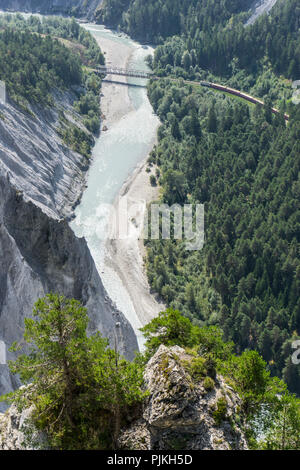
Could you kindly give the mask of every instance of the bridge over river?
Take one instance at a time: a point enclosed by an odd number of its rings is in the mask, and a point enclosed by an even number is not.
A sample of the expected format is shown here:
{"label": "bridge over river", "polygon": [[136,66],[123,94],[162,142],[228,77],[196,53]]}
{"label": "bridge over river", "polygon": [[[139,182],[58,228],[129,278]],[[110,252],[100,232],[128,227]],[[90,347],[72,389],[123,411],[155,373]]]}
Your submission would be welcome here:
{"label": "bridge over river", "polygon": [[103,74],[110,75],[114,75],[131,77],[138,78],[147,79],[154,78],[154,74],[150,72],[146,72],[132,69],[126,69],[115,67],[98,66],[96,69],[93,69],[94,72],[101,75]]}
{"label": "bridge over river", "polygon": [[[110,66],[99,66],[95,69],[92,69],[93,72],[100,75],[114,75],[130,77],[145,79],[149,79],[156,80],[163,78],[167,78],[172,81],[178,81],[179,78],[164,77],[160,77],[156,76],[151,72],[146,72],[133,69],[126,69]],[[251,103],[259,105],[264,106],[264,102],[261,100],[241,91],[222,85],[206,81],[197,81],[183,80],[185,84],[196,85],[211,88],[228,94],[236,96]],[[271,110],[273,114],[281,114],[279,110],[273,107]],[[289,119],[289,115],[285,114],[283,116],[286,121],[290,120]]]}

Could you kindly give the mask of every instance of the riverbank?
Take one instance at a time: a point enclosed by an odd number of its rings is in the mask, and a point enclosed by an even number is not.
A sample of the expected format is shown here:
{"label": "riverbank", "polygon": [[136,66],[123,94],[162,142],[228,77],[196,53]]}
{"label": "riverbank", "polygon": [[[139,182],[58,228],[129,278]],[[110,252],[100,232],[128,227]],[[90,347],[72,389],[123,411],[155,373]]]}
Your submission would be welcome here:
{"label": "riverbank", "polygon": [[145,325],[165,309],[165,305],[158,300],[151,292],[147,278],[145,267],[145,262],[146,252],[143,239],[136,236],[143,233],[145,210],[149,203],[158,198],[158,188],[150,186],[149,179],[151,173],[146,173],[147,161],[144,161],[135,171],[131,178],[125,183],[114,203],[116,218],[116,225],[119,226],[121,216],[123,219],[123,210],[127,205],[127,210],[126,225],[128,229],[128,237],[124,239],[107,240],[106,245],[107,254],[105,260],[106,267],[115,272],[128,293],[141,326]]}
{"label": "riverbank", "polygon": [[[130,100],[127,87],[114,83],[106,83],[105,80],[102,84],[102,92],[103,96],[101,101],[102,123],[102,128],[106,126],[108,131],[112,125],[119,121],[131,111],[133,110],[133,106]],[[113,41],[108,38],[96,38],[96,39],[105,56],[106,64],[107,65],[113,64],[121,68],[126,68],[127,64],[130,59],[133,50],[125,44],[120,44],[116,45]],[[118,76],[118,82],[126,83],[126,77]],[[114,78],[107,74],[106,79]]]}

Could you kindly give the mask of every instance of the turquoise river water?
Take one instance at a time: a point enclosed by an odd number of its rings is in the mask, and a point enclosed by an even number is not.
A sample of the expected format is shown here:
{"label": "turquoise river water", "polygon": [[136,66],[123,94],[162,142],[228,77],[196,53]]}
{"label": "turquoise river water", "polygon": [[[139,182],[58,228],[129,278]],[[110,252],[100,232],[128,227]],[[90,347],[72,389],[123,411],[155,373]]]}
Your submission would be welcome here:
{"label": "turquoise river water", "polygon": [[[154,144],[158,123],[158,119],[154,114],[148,99],[146,88],[126,87],[131,105],[131,110],[119,120],[112,124],[107,132],[102,132],[93,149],[93,158],[87,180],[87,188],[84,193],[80,204],[76,210],[76,217],[70,225],[78,237],[85,237],[101,278],[110,297],[131,323],[136,333],[140,347],[142,347],[143,339],[139,331],[141,325],[125,287],[121,283],[116,272],[110,269],[105,261],[106,253],[106,232],[109,216],[105,204],[113,204],[120,190],[138,165],[144,161]],[[111,40],[117,48],[119,44],[124,44],[132,49],[128,67],[146,71],[148,68],[145,62],[145,57],[149,55],[150,49],[142,46],[128,38],[109,31],[102,26],[88,24],[84,26],[98,39],[105,38]],[[146,84],[145,80],[129,78],[128,83]],[[103,93],[110,93],[108,85]]]}

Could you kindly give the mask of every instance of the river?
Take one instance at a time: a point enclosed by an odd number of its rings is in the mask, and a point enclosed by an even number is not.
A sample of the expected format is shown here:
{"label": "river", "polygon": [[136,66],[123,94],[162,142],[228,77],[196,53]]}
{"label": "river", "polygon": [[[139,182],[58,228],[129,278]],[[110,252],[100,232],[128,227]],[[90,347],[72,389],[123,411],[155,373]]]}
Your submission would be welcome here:
{"label": "river", "polygon": [[[103,283],[110,297],[131,323],[136,333],[140,348],[143,346],[143,337],[138,330],[160,310],[155,301],[150,298],[142,318],[136,298],[151,296],[147,284],[144,279],[141,293],[137,288],[138,281],[130,283],[131,291],[127,284],[128,278],[137,269],[137,279],[144,277],[141,258],[133,246],[120,246],[118,255],[111,252],[106,230],[110,221],[110,215],[106,205],[114,203],[125,183],[131,184],[130,179],[135,169],[145,161],[156,140],[156,134],[159,123],[148,100],[146,88],[134,87],[113,83],[103,83],[101,109],[105,117],[104,123],[109,129],[105,132],[101,132],[93,150],[92,162],[87,177],[87,188],[75,213],[76,217],[70,225],[78,237],[85,237]],[[95,24],[82,25],[91,32],[105,53],[106,63],[116,66],[148,70],[145,60],[146,56],[153,52],[149,47],[140,45],[124,35],[120,35]],[[128,83],[146,84],[145,80],[129,78]],[[125,77],[114,77],[114,80],[126,82]],[[138,196],[144,199],[143,186]],[[130,250],[131,256],[130,260],[124,263]],[[146,181],[149,187],[149,176]],[[150,313],[147,317],[147,307]],[[132,242],[138,247],[137,242]]]}
{"label": "river", "polygon": [[[155,144],[159,120],[154,113],[147,96],[146,80],[121,77],[111,77],[115,83],[103,82],[102,89],[101,110],[105,117],[101,127],[107,126],[108,130],[102,132],[95,142],[91,163],[87,176],[86,187],[80,203],[76,208],[74,220],[69,224],[77,236],[85,238],[107,293],[117,307],[126,317],[133,327],[137,337],[140,349],[143,349],[144,339],[139,329],[157,315],[165,306],[159,303],[150,292],[143,264],[143,244],[137,240],[108,240],[107,229],[111,223],[110,214],[105,205],[116,205],[120,197],[126,193],[130,194],[132,200],[148,203],[157,197],[159,191],[149,185],[149,176],[145,171],[145,163],[149,153]],[[114,32],[101,25],[89,24],[80,24],[94,36],[105,55],[107,65],[132,68],[144,71],[150,70],[145,61],[146,56],[154,52],[152,48],[135,42],[125,35]],[[26,17],[32,14],[19,12]],[[33,16],[43,16],[38,13]],[[140,86],[127,86],[134,84]]]}

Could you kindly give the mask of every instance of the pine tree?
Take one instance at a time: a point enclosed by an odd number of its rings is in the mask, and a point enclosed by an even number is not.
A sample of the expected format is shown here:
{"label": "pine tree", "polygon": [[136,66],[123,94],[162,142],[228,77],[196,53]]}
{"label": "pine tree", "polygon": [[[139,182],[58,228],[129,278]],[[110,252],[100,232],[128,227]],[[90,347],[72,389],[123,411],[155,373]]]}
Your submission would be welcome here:
{"label": "pine tree", "polygon": [[121,357],[116,350],[109,349],[107,340],[96,334],[88,338],[86,332],[88,324],[87,312],[78,301],[53,294],[50,294],[36,303],[32,318],[25,319],[25,328],[24,339],[28,346],[29,353],[23,354],[14,362],[9,363],[11,372],[19,375],[23,383],[28,384],[8,397],[22,408],[33,408],[31,419],[34,428],[43,431],[47,436],[47,445],[54,449],[104,449],[115,448],[122,421],[131,405],[139,402],[144,396],[141,387],[143,380],[143,372],[141,366],[134,362],[130,363]]}
{"label": "pine tree", "polygon": [[177,140],[179,140],[181,139],[181,135],[179,127],[178,120],[175,118],[172,124],[171,129],[172,136]]}
{"label": "pine tree", "polygon": [[214,133],[217,131],[217,118],[216,116],[214,104],[213,103],[210,107],[208,116],[208,120],[207,127],[209,132]]}

